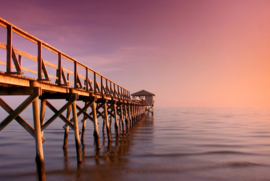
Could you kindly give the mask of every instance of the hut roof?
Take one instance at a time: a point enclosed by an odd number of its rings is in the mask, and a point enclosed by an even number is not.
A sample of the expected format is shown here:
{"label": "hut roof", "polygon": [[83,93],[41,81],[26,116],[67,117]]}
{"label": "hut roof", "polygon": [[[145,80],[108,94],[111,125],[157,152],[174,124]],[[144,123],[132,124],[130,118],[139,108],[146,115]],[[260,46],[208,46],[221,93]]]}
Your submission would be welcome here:
{"label": "hut roof", "polygon": [[140,90],[142,91],[139,91],[130,95],[134,96],[155,96],[155,94],[149,92],[144,90]]}

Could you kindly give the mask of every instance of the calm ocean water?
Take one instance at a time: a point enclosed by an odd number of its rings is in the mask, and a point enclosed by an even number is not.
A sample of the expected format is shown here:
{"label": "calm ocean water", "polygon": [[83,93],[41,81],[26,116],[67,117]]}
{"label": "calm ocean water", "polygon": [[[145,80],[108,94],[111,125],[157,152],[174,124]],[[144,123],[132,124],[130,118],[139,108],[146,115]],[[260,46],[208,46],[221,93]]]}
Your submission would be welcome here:
{"label": "calm ocean water", "polygon": [[[62,149],[63,137],[63,131],[62,127],[64,124],[61,120],[57,120],[45,130],[44,136],[47,140],[44,144],[45,166],[47,180],[85,181],[90,180],[160,180],[222,180],[248,180],[252,181],[259,180],[270,180],[270,110],[242,108],[156,108],[154,117],[150,116],[135,125],[130,133],[117,138],[113,135],[113,140],[109,145],[101,130],[102,125],[100,121],[99,127],[101,146],[101,150],[97,152],[94,145],[92,123],[88,120],[83,149],[83,163],[77,166],[76,155],[73,130],[70,131],[67,151]],[[38,180],[35,162],[35,150],[34,139],[14,121],[0,132],[0,180],[28,180]],[[32,124],[32,113],[26,112],[21,115]],[[2,111],[1,120],[6,116]]]}

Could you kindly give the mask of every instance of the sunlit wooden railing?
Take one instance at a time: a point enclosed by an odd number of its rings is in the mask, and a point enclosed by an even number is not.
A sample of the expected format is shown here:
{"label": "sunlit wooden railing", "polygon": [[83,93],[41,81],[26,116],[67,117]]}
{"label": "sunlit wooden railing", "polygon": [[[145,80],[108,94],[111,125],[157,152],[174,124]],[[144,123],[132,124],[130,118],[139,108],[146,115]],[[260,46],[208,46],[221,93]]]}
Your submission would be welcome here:
{"label": "sunlit wooden railing", "polygon": [[[0,43],[0,48],[6,50],[6,61],[0,60],[0,64],[6,66],[5,74],[16,74],[20,75],[26,72],[32,73],[37,75],[35,79],[39,81],[52,82],[51,79],[55,79],[55,83],[59,86],[63,86],[72,87],[83,90],[93,93],[120,99],[126,100],[130,100],[130,92],[126,89],[117,84],[99,73],[73,58],[62,52],[52,46],[33,36],[24,31],[1,18],[0,19],[0,26],[6,28],[6,33],[7,43]],[[13,48],[12,35],[14,33],[36,44],[37,48],[37,56],[32,55],[23,51]],[[58,56],[58,65],[54,64],[47,60],[44,60],[42,54],[42,47],[54,53]],[[22,66],[22,57],[29,59],[37,64],[36,69],[32,69],[28,68]],[[73,71],[63,67],[62,62],[63,58],[73,63]],[[55,69],[55,75],[48,74],[47,66]],[[85,76],[78,72],[78,67],[83,68],[85,72]],[[74,76],[74,81],[70,80],[70,75]],[[90,74],[93,79],[89,78]]]}

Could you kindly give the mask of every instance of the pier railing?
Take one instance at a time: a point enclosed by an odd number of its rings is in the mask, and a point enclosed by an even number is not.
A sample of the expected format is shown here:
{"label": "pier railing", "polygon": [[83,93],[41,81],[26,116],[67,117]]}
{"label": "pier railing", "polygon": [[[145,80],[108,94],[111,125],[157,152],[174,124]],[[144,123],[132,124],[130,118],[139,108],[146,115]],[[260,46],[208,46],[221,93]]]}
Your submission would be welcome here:
{"label": "pier railing", "polygon": [[[130,100],[130,92],[126,89],[80,62],[57,49],[52,46],[15,26],[1,18],[0,19],[0,25],[6,29],[6,35],[7,43],[0,43],[0,48],[6,50],[6,61],[0,60],[0,64],[6,67],[5,73],[7,74],[20,75],[30,73],[35,75],[33,78],[39,81],[45,82],[49,82],[61,86],[84,90],[90,93],[97,94],[104,96],[109,96],[115,98],[126,100]],[[34,43],[37,48],[37,54],[36,56],[21,50],[14,48],[12,38],[14,33],[19,36]],[[52,61],[47,60],[43,59],[43,52],[44,48],[57,55],[57,63],[52,63]],[[27,61],[31,60],[31,64],[35,63],[35,67],[31,66],[30,68],[23,66],[22,67],[23,59]],[[63,66],[63,60],[71,62],[71,69],[73,66],[73,70],[71,70]],[[47,68],[53,69],[52,71],[48,72]],[[52,75],[54,71],[56,75]]]}

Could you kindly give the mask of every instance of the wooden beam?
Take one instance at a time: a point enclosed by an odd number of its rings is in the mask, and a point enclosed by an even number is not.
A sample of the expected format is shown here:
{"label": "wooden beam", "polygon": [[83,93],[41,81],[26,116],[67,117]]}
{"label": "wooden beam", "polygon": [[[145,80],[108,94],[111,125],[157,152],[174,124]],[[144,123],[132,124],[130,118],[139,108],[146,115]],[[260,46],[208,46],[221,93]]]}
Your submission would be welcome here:
{"label": "wooden beam", "polygon": [[114,109],[114,113],[115,123],[115,130],[117,137],[119,134],[119,129],[118,122],[117,118],[118,120],[117,115],[117,107],[115,102],[113,105]]}
{"label": "wooden beam", "polygon": [[37,58],[38,62],[38,68],[37,66],[38,74],[38,80],[42,80],[42,42],[39,41],[38,44],[38,60]]}
{"label": "wooden beam", "polygon": [[35,95],[31,95],[22,103],[8,116],[0,123],[0,132],[3,129],[14,119],[27,107],[36,99],[37,96],[38,98],[38,94],[33,94]]}
{"label": "wooden beam", "polygon": [[1,87],[0,85],[0,95],[31,95],[34,93],[32,92],[36,92],[40,89],[37,87],[15,87],[17,88],[11,87]]}
{"label": "wooden beam", "polygon": [[124,107],[125,111],[125,118],[126,128],[127,132],[129,130],[129,126],[128,122],[129,122],[127,109],[127,105],[125,103]]}
{"label": "wooden beam", "polygon": [[108,117],[107,103],[104,104],[104,108],[105,118],[104,116],[105,119],[107,131],[107,137],[109,141],[111,141],[110,128]]}
{"label": "wooden beam", "polygon": [[42,131],[46,129],[61,113],[62,115],[62,112],[66,110],[76,99],[75,100],[75,95],[74,98],[69,100],[62,108],[49,119],[42,127]]}
{"label": "wooden beam", "polygon": [[[45,121],[45,114],[46,102],[48,102],[44,99],[41,99],[41,103],[40,114],[40,123],[42,127]],[[42,137],[43,135],[43,131],[41,131]]]}
{"label": "wooden beam", "polygon": [[0,75],[0,83],[10,85],[25,86],[29,87],[30,85],[29,80],[16,77],[12,76],[8,76],[1,74]]}
{"label": "wooden beam", "polygon": [[61,85],[62,83],[62,71],[63,73],[62,68],[62,55],[59,51],[58,56],[58,67],[57,71],[58,69],[57,73],[58,81],[58,85]]}
{"label": "wooden beam", "polygon": [[85,116],[91,120],[92,122],[93,120],[93,119],[90,115],[86,113],[87,108],[91,106],[94,102],[94,101],[90,103],[85,105],[84,108],[79,107],[81,106],[76,105],[76,107],[79,111],[78,115],[77,113],[78,116],[83,113],[84,115]]}
{"label": "wooden beam", "polygon": [[11,68],[12,52],[12,31],[13,27],[11,25],[7,25],[7,46],[6,44],[7,52],[7,58],[6,62],[7,64],[6,69],[6,73],[11,73]]}
{"label": "wooden beam", "polygon": [[120,113],[121,111],[120,116],[122,117],[120,117],[122,125],[122,129],[124,133],[125,131],[124,123],[123,112],[123,108],[121,103],[120,108]]}
{"label": "wooden beam", "polygon": [[[63,127],[64,129],[69,126],[74,130],[74,126],[70,121],[69,119],[71,107],[70,105],[67,110],[67,117],[63,116],[63,114],[60,114],[59,117],[60,118],[66,123],[66,126]],[[52,104],[47,101],[46,100],[46,105],[56,114],[58,111]]]}
{"label": "wooden beam", "polygon": [[94,102],[95,101],[86,103],[86,105],[82,108],[80,108],[77,104],[76,106],[79,111],[77,114],[77,117],[79,117],[82,113],[86,111],[88,107],[90,107]]}
{"label": "wooden beam", "polygon": [[[65,131],[64,135],[63,148],[67,148],[68,136],[69,130],[69,126],[65,127],[64,126]],[[71,107],[70,105],[67,109],[67,121],[71,120],[70,119]],[[61,113],[60,117],[62,115]]]}
{"label": "wooden beam", "polygon": [[99,151],[100,147],[99,136],[98,127],[98,123],[96,111],[96,104],[95,101],[92,105],[93,118],[94,122],[94,135],[93,133],[95,140],[96,146],[96,150],[97,148]]}
{"label": "wooden beam", "polygon": [[74,61],[74,88],[77,88],[78,75],[77,70],[77,63],[78,62]]}
{"label": "wooden beam", "polygon": [[88,68],[84,68],[86,69],[86,73],[85,86],[85,90],[88,91],[89,90],[89,86],[88,82],[89,82],[88,72]]}
{"label": "wooden beam", "polygon": [[[61,85],[68,86],[69,84],[67,81],[66,76],[65,78],[65,74],[62,67],[61,69],[61,73],[63,78],[64,84],[59,84]],[[61,76],[60,75],[60,77],[61,77]],[[60,80],[60,82],[61,82],[61,81]]]}
{"label": "wooden beam", "polygon": [[78,94],[68,93],[43,93],[40,97],[40,99],[69,99],[67,100],[72,99],[78,99],[79,95],[78,97]]}
{"label": "wooden beam", "polygon": [[81,149],[80,145],[79,132],[78,122],[76,108],[76,100],[72,103],[72,107],[73,117],[74,122],[75,142],[77,157],[77,162],[80,163],[82,162]]}
{"label": "wooden beam", "polygon": [[[32,102],[33,114],[34,130],[35,130],[34,134],[35,136],[36,154],[36,161],[38,170],[39,180],[45,181],[46,180],[45,175],[44,155],[43,152],[42,135],[40,122],[39,111],[39,107],[38,94],[34,99]],[[35,84],[37,83],[33,82],[31,83],[32,85],[30,86],[36,86]]]}
{"label": "wooden beam", "polygon": [[47,72],[46,66],[45,65],[43,59],[42,60],[42,70],[45,77],[46,78],[41,80],[43,80],[50,81],[49,76]]}
{"label": "wooden beam", "polygon": [[83,112],[84,116],[85,116],[93,122],[94,122],[93,116],[92,118],[89,114],[88,114],[85,112]]}
{"label": "wooden beam", "polygon": [[[28,132],[28,133],[34,137],[34,129],[19,115],[14,119]],[[0,98],[0,105],[7,113],[12,114],[14,111],[4,100]],[[46,139],[43,136],[42,138],[42,142],[45,142]]]}
{"label": "wooden beam", "polygon": [[22,70],[21,72],[21,67],[16,56],[15,51],[12,45],[12,57],[15,67],[17,71],[16,73],[19,74],[23,74]]}
{"label": "wooden beam", "polygon": [[83,88],[83,86],[79,77],[79,76],[78,72],[77,74],[76,78],[77,76],[77,81],[76,81],[79,86],[75,86],[78,88]]}

